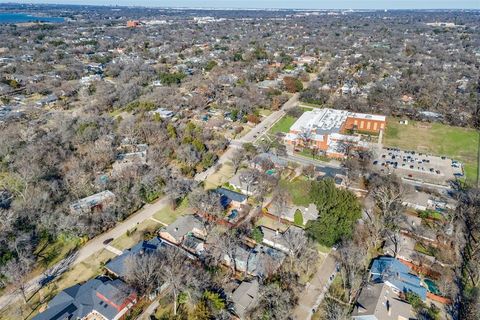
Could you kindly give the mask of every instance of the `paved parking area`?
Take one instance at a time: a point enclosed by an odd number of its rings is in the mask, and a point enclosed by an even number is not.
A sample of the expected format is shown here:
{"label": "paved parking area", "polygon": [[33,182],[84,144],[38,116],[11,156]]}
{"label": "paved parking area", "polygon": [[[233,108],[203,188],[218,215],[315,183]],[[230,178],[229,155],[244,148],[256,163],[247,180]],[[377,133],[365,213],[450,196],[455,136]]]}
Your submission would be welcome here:
{"label": "paved parking area", "polygon": [[413,151],[407,151],[394,148],[382,148],[373,162],[373,167],[381,172],[386,173],[395,172],[398,176],[428,183],[443,185],[448,185],[448,181],[463,177],[463,167],[460,162],[444,157],[439,157]]}

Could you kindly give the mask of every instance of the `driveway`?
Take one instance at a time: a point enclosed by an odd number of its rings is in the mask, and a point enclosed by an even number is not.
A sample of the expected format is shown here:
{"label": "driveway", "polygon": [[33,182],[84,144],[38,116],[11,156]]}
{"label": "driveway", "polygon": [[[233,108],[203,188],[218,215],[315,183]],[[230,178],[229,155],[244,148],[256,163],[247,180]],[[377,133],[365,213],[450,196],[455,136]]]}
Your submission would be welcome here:
{"label": "driveway", "polygon": [[313,314],[313,310],[316,310],[322,301],[333,279],[332,275],[335,275],[336,271],[336,263],[332,254],[328,254],[312,279],[301,294],[298,304],[293,313],[293,319],[300,320],[310,320]]}

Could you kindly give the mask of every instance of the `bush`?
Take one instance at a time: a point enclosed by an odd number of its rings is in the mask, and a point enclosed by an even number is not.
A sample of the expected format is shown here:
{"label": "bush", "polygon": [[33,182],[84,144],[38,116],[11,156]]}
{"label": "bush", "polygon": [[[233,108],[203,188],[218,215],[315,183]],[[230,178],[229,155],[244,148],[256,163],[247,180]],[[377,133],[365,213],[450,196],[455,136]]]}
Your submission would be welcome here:
{"label": "bush", "polygon": [[258,243],[262,243],[263,241],[263,237],[264,237],[262,232],[261,231],[259,227],[253,229],[251,235],[252,239],[253,239]]}
{"label": "bush", "polygon": [[303,215],[302,213],[298,208],[294,214],[294,224],[298,226],[303,227],[304,223],[303,219]]}

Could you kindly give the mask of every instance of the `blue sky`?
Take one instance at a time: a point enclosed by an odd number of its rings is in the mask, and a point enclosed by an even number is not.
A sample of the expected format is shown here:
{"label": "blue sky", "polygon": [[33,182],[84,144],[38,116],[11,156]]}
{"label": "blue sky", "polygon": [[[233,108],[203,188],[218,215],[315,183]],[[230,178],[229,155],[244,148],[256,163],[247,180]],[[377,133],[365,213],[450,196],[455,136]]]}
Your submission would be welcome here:
{"label": "blue sky", "polygon": [[480,9],[480,0],[376,0],[338,0],[334,1],[318,0],[214,0],[25,0],[0,0],[0,2],[37,3],[57,3],[80,4],[113,5],[134,5],[164,7],[191,7],[244,8],[297,8],[320,9],[424,9],[447,8],[459,8]]}

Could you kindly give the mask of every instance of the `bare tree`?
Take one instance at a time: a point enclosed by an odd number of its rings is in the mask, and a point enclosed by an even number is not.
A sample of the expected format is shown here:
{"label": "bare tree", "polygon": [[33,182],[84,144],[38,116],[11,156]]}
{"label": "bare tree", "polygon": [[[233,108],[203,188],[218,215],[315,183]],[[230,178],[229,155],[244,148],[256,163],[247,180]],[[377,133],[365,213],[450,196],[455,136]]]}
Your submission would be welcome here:
{"label": "bare tree", "polygon": [[129,256],[125,261],[125,278],[126,282],[136,289],[139,294],[148,294],[157,289],[162,283],[160,274],[162,271],[162,257],[158,252],[150,253],[141,252],[141,253]]}
{"label": "bare tree", "polygon": [[239,178],[241,183],[244,183],[246,186],[247,196],[255,190],[255,185],[258,184],[259,180],[259,173],[257,170],[253,169],[247,169],[249,170],[242,171]]}
{"label": "bare tree", "polygon": [[279,220],[280,221],[285,214],[286,210],[288,210],[289,209],[290,199],[291,198],[289,193],[287,189],[281,186],[277,186],[277,187],[274,191],[272,197],[272,204],[275,208],[275,212]]}
{"label": "bare tree", "polygon": [[166,181],[164,192],[170,199],[173,207],[175,208],[179,200],[187,195],[191,190],[193,183],[192,181],[187,179],[181,178],[171,178]]}
{"label": "bare tree", "polygon": [[185,252],[176,247],[167,246],[164,250],[161,251],[161,259],[160,278],[165,282],[169,284],[173,298],[173,311],[175,316],[177,313],[177,303],[179,294],[185,291],[190,295],[199,289],[199,288],[206,279],[204,276],[200,277],[197,274],[197,268],[193,265],[193,261],[189,260]]}
{"label": "bare tree", "polygon": [[246,158],[245,151],[242,149],[235,149],[233,152],[231,159],[232,165],[234,170],[234,174],[236,174],[242,163]]}
{"label": "bare tree", "polygon": [[296,302],[294,296],[290,290],[286,290],[278,285],[277,283],[271,283],[262,287],[260,292],[260,296],[259,303],[257,307],[253,312],[253,319],[266,319],[279,320],[288,319],[294,306]]}
{"label": "bare tree", "polygon": [[362,286],[364,281],[365,265],[365,260],[367,256],[367,252],[350,241],[342,244],[342,245],[336,252],[336,259],[340,265],[340,270],[343,288],[346,294],[347,303],[350,304],[353,302]]}
{"label": "bare tree", "polygon": [[382,176],[373,174],[369,181],[369,190],[374,200],[382,215],[384,224],[387,228],[392,229],[398,228],[399,220],[401,217],[401,213],[403,210],[403,201],[406,191],[404,184],[394,175]]}
{"label": "bare tree", "polygon": [[328,297],[326,297],[324,301],[322,311],[321,310],[322,315],[322,319],[329,320],[346,320],[351,318],[348,315],[348,311],[349,311],[348,307],[333,299]]}

